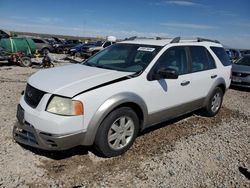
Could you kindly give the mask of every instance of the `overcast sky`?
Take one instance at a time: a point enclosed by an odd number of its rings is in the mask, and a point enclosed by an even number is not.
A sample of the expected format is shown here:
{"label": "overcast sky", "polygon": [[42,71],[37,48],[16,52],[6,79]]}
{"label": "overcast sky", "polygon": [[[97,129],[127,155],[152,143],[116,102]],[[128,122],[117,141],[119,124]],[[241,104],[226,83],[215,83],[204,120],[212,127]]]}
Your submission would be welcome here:
{"label": "overcast sky", "polygon": [[124,1],[114,0],[40,0],[0,0],[0,29],[5,29],[17,31],[34,32],[83,36],[104,36],[113,35],[119,38],[123,38],[133,36],[153,37],[157,36],[168,37],[184,36],[185,37],[204,37],[219,40],[226,45],[236,48],[250,48],[250,0],[218,0],[216,1],[208,0],[128,0]]}

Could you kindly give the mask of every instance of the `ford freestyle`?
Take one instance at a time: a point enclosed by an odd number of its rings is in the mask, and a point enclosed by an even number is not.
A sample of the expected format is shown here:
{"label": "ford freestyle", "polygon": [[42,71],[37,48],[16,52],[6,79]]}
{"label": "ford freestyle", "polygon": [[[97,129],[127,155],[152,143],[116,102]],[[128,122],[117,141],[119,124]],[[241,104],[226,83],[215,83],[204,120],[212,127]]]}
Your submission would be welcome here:
{"label": "ford freestyle", "polygon": [[111,157],[119,155],[125,152],[130,148],[139,132],[151,126],[199,109],[207,116],[211,117],[217,114],[222,104],[224,94],[231,83],[231,64],[225,51],[219,42],[201,38],[185,40],[178,37],[173,39],[151,40],[151,39],[124,41],[110,46],[99,52],[81,64],[68,65],[39,71],[30,77],[17,109],[17,116],[18,122],[13,129],[13,137],[17,142],[46,150],[64,150],[80,145],[93,145],[100,154],[105,157]]}

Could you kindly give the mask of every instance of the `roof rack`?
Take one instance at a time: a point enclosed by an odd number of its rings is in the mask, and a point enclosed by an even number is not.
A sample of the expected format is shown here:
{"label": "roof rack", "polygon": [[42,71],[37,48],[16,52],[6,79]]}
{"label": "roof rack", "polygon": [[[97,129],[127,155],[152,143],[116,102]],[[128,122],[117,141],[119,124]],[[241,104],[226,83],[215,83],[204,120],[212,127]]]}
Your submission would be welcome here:
{"label": "roof rack", "polygon": [[199,38],[198,36],[197,41],[197,42],[201,42],[205,41],[209,42],[220,43],[218,40],[214,40],[203,38]]}
{"label": "roof rack", "polygon": [[[219,44],[221,43],[217,40],[213,40],[204,38],[196,37],[198,38],[190,39],[182,39],[184,40],[191,41],[202,42],[206,42],[204,41],[209,42],[219,43]],[[176,37],[169,43],[177,43],[181,42],[181,37]]]}

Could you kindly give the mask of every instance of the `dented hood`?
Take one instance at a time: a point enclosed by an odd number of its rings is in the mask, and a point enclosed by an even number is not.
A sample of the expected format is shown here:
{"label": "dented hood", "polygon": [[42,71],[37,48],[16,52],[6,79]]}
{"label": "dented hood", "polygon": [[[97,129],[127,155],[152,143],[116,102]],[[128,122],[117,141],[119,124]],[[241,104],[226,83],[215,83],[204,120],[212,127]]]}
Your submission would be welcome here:
{"label": "dented hood", "polygon": [[42,70],[34,74],[29,78],[28,83],[32,86],[38,89],[50,93],[70,97],[72,97],[79,93],[89,89],[96,86],[118,79],[133,74],[130,72],[124,72],[111,70],[83,65],[79,64],[72,65],[68,65],[44,70]]}

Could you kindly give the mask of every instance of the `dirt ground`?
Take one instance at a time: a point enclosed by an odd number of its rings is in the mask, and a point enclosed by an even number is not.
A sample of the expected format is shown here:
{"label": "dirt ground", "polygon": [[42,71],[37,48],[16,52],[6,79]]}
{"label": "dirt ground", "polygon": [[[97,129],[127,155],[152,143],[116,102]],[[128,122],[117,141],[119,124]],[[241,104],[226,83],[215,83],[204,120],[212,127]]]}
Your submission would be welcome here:
{"label": "dirt ground", "polygon": [[[250,172],[250,90],[229,89],[224,98],[223,106],[220,112],[216,117],[210,118],[203,117],[195,113],[189,114],[175,120],[161,124],[145,131],[136,139],[135,143],[127,153],[121,156],[109,159],[101,158],[92,153],[92,147],[78,147],[68,151],[60,152],[46,152],[31,148],[23,147],[13,141],[12,136],[12,130],[13,126],[16,122],[16,107],[20,98],[22,91],[29,76],[39,69],[25,68],[14,66],[0,65],[0,162],[0,187],[114,187],[223,187],[227,188],[234,187],[250,187],[249,175],[246,171]],[[56,66],[64,65],[66,63],[57,63]]]}

